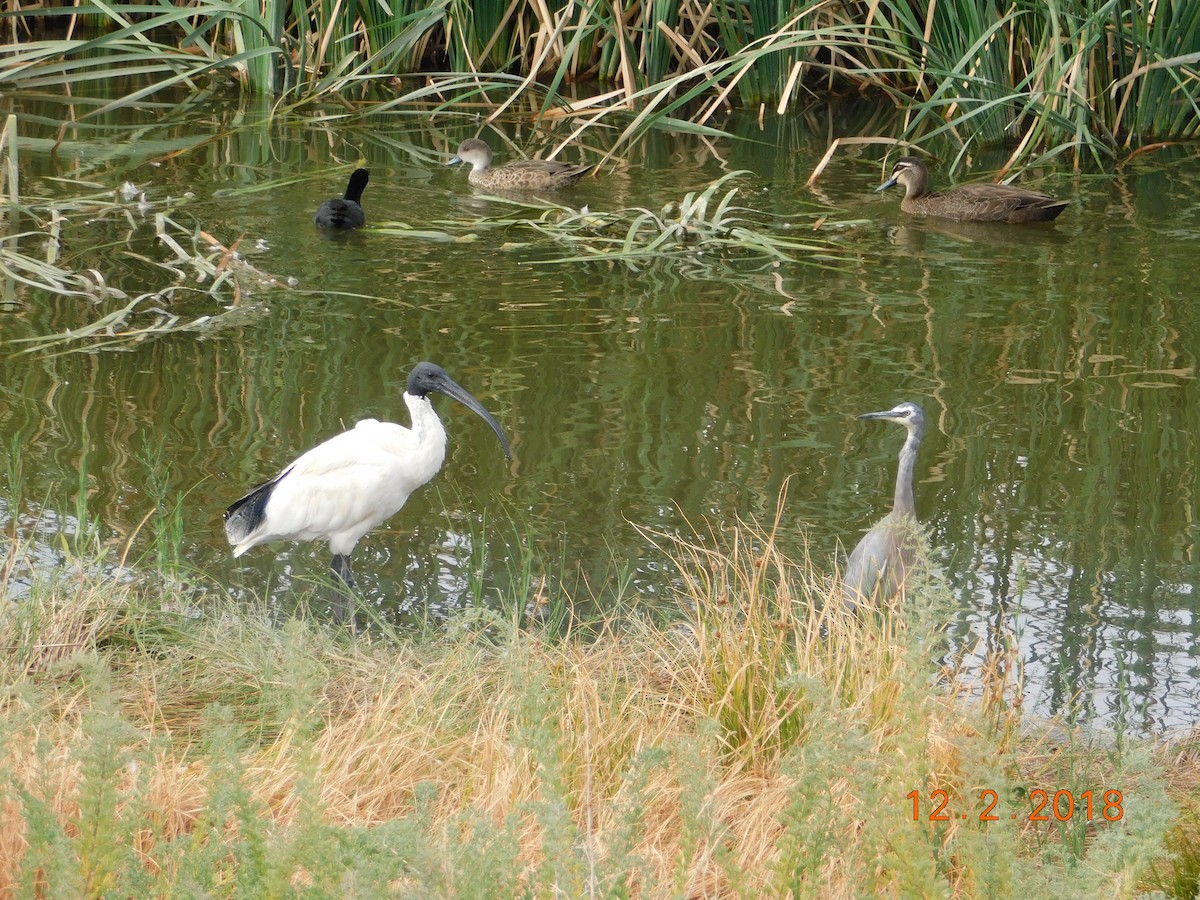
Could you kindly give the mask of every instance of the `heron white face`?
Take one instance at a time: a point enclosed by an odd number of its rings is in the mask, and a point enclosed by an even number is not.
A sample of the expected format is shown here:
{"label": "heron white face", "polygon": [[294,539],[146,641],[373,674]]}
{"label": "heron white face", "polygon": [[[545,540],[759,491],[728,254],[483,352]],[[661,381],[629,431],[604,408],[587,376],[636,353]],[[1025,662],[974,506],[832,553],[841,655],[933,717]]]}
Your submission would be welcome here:
{"label": "heron white face", "polygon": [[895,422],[906,426],[911,431],[923,431],[925,423],[923,411],[919,405],[911,402],[903,402],[889,410],[873,412],[858,415],[857,419],[881,419]]}

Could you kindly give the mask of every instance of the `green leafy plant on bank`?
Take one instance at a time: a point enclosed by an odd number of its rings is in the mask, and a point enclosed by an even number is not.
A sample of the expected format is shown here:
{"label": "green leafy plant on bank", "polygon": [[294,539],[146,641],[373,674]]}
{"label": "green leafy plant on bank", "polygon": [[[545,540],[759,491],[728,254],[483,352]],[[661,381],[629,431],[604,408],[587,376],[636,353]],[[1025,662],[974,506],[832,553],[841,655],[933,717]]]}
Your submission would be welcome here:
{"label": "green leafy plant on bank", "polygon": [[[769,529],[736,523],[698,538],[657,535],[664,562],[679,570],[679,619],[664,622],[631,606],[566,633],[551,634],[517,616],[458,622],[408,635],[379,626],[361,635],[257,603],[235,604],[214,585],[203,591],[195,614],[184,614],[169,580],[112,575],[102,541],[69,577],[45,571],[23,598],[0,606],[0,891],[19,894],[271,896],[301,892],[402,896],[867,896],[1007,896],[1036,889],[1067,897],[1131,895],[1156,872],[1159,884],[1190,885],[1186,854],[1167,854],[1194,843],[1169,794],[1195,794],[1180,758],[1195,748],[1136,745],[1097,748],[1067,739],[1019,739],[989,711],[955,699],[938,669],[937,604],[915,591],[898,608],[858,622],[838,616],[837,589],[812,562],[782,557]],[[1121,786],[1122,815],[1063,825],[1030,822],[1024,796],[1045,785],[1082,793]],[[971,816],[938,822],[926,801],[914,818],[911,793],[927,799],[937,789]],[[980,788],[994,789],[1013,818],[975,822]],[[3,529],[0,557],[25,557],[22,528]],[[0,579],[0,596],[13,588],[7,568]]]}
{"label": "green leafy plant on bank", "polygon": [[[283,617],[263,605],[236,606],[211,587],[197,614],[182,614],[169,589],[106,574],[101,555],[71,578],[48,577],[0,613],[2,707],[0,729],[0,890],[36,894],[51,888],[76,895],[335,893],[353,882],[357,893],[406,896],[585,895],[1005,895],[1039,886],[1060,896],[1121,895],[1146,878],[1172,820],[1162,773],[1145,748],[1095,752],[1085,745],[1020,743],[938,687],[928,598],[912,593],[905,608],[859,624],[827,612],[830,587],[813,564],[782,558],[770,531],[740,523],[696,541],[659,534],[662,553],[680,572],[680,621],[659,624],[632,608],[556,637],[518,619],[456,624],[408,636],[385,627],[357,637],[316,620]],[[1059,838],[1063,830],[1026,821],[1024,805],[1006,805],[1022,822],[913,821],[910,793],[945,789],[961,805],[988,785],[1011,804],[1024,787],[1047,784],[1082,792],[1120,783],[1125,799],[1120,821],[1090,823],[1088,841]]]}

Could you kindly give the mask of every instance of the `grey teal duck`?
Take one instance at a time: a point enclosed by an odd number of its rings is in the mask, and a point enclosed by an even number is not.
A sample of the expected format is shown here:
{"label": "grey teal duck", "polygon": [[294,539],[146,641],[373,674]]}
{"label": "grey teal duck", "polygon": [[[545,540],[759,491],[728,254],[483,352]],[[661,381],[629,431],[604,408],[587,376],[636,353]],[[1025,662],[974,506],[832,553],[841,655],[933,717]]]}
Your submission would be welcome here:
{"label": "grey teal duck", "polygon": [[492,168],[492,151],[486,143],[478,139],[468,139],[460,144],[456,153],[446,165],[471,164],[468,182],[482,189],[502,191],[551,191],[571,186],[593,169],[593,165],[577,165],[556,161],[538,159],[516,161]]}

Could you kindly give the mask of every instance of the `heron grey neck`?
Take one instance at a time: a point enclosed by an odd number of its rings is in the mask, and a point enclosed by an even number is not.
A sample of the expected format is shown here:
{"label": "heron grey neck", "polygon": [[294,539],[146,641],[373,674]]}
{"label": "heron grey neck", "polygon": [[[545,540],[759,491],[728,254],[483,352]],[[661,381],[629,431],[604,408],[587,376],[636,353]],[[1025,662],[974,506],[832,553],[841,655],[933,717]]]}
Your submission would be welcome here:
{"label": "heron grey neck", "polygon": [[911,429],[900,452],[895,491],[893,511],[895,515],[916,518],[913,490],[913,478],[915,461],[922,436]]}

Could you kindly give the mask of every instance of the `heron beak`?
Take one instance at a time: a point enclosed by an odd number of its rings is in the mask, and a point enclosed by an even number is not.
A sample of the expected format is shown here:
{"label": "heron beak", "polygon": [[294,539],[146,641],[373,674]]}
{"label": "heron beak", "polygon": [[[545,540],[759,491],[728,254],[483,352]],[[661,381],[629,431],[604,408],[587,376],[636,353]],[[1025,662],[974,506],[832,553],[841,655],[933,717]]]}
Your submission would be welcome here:
{"label": "heron beak", "polygon": [[503,449],[506,459],[511,460],[512,456],[510,445],[500,426],[482,404],[463,388],[447,376],[436,389],[440,392],[458,401],[474,412],[490,426],[497,436]]}
{"label": "heron beak", "polygon": [[857,415],[856,418],[860,420],[869,419],[893,419],[900,418],[894,410],[887,410],[883,411],[879,411],[866,413]]}
{"label": "heron beak", "polygon": [[876,192],[881,192],[895,186],[898,182],[897,177],[893,176],[879,186],[876,190]]}
{"label": "heron beak", "polygon": [[465,161],[459,156],[455,155],[446,162],[445,166],[452,166],[461,164]]}

